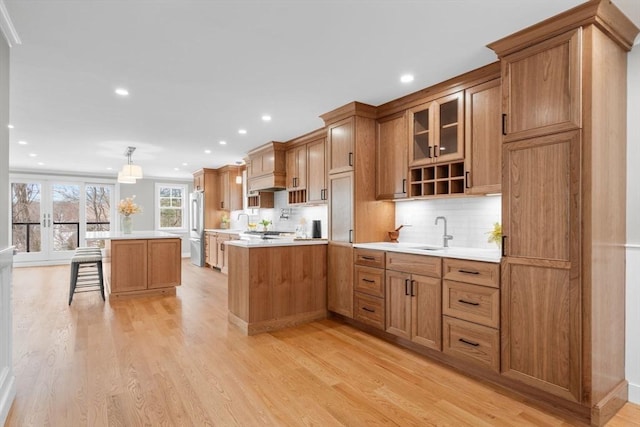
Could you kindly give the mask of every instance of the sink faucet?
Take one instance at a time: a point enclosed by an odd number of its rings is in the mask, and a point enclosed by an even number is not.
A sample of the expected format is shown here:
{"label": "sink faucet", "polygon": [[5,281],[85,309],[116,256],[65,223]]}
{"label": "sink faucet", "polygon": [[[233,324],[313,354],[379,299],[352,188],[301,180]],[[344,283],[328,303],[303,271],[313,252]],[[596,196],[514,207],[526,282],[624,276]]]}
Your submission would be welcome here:
{"label": "sink faucet", "polygon": [[247,229],[249,224],[250,219],[249,214],[241,212],[241,213],[238,214],[237,219],[239,221],[241,216],[243,216],[243,215],[247,217]]}
{"label": "sink faucet", "polygon": [[447,234],[447,221],[446,217],[442,216],[438,216],[435,220],[435,224],[436,226],[441,218],[444,222],[443,246],[443,247],[447,248],[448,246],[448,242],[449,240],[453,240],[453,236]]}

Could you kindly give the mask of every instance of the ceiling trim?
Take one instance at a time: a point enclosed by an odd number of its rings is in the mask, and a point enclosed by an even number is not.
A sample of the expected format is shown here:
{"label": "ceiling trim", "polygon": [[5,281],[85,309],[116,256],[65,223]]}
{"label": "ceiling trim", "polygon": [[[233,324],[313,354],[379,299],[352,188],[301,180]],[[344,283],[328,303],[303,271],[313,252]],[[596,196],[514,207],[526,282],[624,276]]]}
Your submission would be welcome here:
{"label": "ceiling trim", "polygon": [[21,40],[13,24],[5,4],[3,0],[0,0],[0,28],[9,47],[22,44]]}

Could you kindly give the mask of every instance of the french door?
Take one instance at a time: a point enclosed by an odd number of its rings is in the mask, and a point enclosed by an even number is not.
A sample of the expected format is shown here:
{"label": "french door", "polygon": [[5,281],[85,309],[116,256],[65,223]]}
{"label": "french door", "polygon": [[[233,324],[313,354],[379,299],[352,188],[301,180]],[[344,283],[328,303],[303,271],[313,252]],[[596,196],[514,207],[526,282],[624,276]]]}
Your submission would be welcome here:
{"label": "french door", "polygon": [[69,259],[78,246],[100,246],[104,243],[100,241],[86,241],[85,236],[87,231],[109,231],[113,214],[113,198],[114,186],[110,184],[70,181],[56,181],[21,179],[11,179],[11,228],[12,244],[18,249],[15,258],[16,263],[25,262],[42,262]]}

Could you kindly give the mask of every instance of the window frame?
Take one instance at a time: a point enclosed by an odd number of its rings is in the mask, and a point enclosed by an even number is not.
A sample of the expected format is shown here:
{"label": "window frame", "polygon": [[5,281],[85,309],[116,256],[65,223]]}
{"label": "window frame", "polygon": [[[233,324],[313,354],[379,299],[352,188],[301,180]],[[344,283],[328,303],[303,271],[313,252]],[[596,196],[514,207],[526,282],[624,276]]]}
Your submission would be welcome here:
{"label": "window frame", "polygon": [[[155,228],[157,231],[176,232],[188,232],[188,220],[189,220],[187,208],[188,202],[188,184],[166,183],[155,183],[154,201],[155,223]],[[161,200],[160,192],[162,188],[180,189],[182,192],[182,204],[181,208],[182,214],[182,227],[161,227],[160,221],[162,208],[160,205],[160,198]],[[177,209],[176,207],[171,209]]]}

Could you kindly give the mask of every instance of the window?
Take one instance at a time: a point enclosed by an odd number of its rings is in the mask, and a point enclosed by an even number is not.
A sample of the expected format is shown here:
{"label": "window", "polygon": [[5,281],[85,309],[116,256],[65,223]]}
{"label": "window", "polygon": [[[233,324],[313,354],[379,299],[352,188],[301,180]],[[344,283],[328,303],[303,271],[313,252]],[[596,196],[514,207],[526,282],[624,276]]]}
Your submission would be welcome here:
{"label": "window", "polygon": [[186,209],[187,185],[173,184],[156,184],[156,227],[159,230],[174,231],[180,230],[186,232],[187,226],[186,222],[188,217],[186,213]]}

